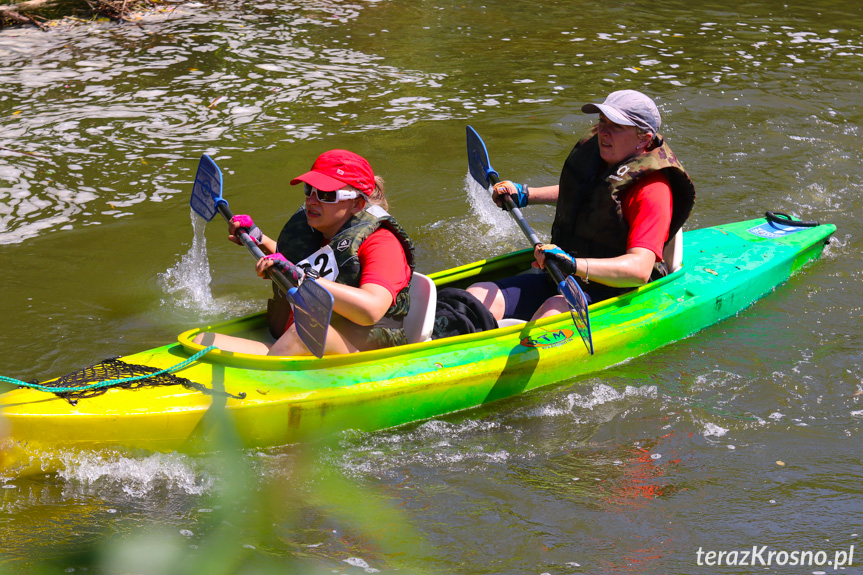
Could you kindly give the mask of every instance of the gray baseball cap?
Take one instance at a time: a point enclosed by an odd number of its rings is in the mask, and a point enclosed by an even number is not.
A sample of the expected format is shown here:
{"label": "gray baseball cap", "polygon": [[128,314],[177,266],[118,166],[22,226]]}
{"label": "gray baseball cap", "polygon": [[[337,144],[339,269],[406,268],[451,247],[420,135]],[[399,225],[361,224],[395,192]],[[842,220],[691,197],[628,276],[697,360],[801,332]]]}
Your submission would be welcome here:
{"label": "gray baseball cap", "polygon": [[608,119],[617,124],[628,126],[635,126],[654,134],[658,133],[661,122],[660,114],[653,100],[644,94],[634,90],[621,90],[610,93],[602,104],[585,104],[582,108],[583,113],[603,113]]}

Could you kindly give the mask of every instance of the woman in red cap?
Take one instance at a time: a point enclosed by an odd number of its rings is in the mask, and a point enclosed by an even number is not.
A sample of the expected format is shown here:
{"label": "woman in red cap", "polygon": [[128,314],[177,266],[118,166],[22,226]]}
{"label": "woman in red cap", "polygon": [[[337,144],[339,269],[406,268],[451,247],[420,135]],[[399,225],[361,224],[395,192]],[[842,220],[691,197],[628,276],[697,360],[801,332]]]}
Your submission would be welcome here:
{"label": "woman in red cap", "polygon": [[[274,265],[297,274],[296,267],[328,290],[334,297],[333,314],[327,336],[325,354],[348,353],[405,344],[403,321],[410,305],[408,289],[414,263],[412,243],[408,235],[388,212],[382,181],[363,157],[347,150],[331,150],[319,156],[309,171],[291,180],[291,185],[304,184],[305,203],[287,222],[276,240],[263,235],[248,215],[235,215],[229,230],[229,239],[239,244],[238,229],[245,228],[267,255],[256,263],[256,271],[260,277],[266,277],[266,270]],[[246,353],[277,355],[308,355],[309,351],[300,339],[286,298],[274,287],[274,297],[268,304],[268,320],[275,342],[262,342],[218,334],[200,334],[195,341],[204,345],[215,345],[223,350]]]}

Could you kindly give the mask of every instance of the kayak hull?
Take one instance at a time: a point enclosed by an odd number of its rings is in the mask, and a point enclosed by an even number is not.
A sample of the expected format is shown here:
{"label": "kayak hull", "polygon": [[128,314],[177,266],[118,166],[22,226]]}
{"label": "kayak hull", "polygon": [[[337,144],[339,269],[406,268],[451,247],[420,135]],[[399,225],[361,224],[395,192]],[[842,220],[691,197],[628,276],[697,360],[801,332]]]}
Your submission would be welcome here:
{"label": "kayak hull", "polygon": [[[179,385],[108,390],[105,394],[73,403],[49,393],[22,388],[0,396],[0,410],[11,442],[29,448],[65,446],[80,447],[119,446],[163,451],[207,449],[220,430],[230,429],[245,446],[261,447],[288,444],[348,429],[370,431],[399,425],[485,404],[549,384],[596,372],[677,341],[736,314],[776,288],[801,267],[819,258],[835,227],[827,225],[781,231],[762,219],[684,232],[684,267],[671,275],[619,297],[589,306],[595,353],[590,356],[568,314],[490,331],[381,350],[341,356],[269,358],[213,350],[176,374],[208,389],[204,392]],[[120,358],[125,363],[162,369],[175,366],[203,348],[191,341],[200,330],[243,335],[263,333],[266,319],[262,314],[184,332],[175,343]],[[526,268],[532,252],[528,250],[429,275],[438,286],[465,284]]]}

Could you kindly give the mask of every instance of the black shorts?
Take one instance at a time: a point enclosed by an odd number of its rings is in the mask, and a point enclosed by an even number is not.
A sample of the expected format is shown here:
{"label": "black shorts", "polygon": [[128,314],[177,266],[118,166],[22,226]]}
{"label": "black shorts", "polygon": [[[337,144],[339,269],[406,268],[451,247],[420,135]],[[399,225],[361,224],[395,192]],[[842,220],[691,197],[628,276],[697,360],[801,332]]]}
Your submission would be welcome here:
{"label": "black shorts", "polygon": [[548,298],[558,294],[557,288],[548,273],[526,273],[502,279],[494,282],[503,294],[505,302],[504,318],[514,318],[529,321],[533,315]]}
{"label": "black shorts", "polygon": [[[549,298],[559,294],[557,287],[549,273],[545,272],[539,273],[529,272],[502,279],[494,282],[502,292],[505,300],[505,307],[504,318],[513,318],[529,321],[542,304]],[[605,299],[626,291],[594,283],[586,285],[577,278],[576,280],[584,292],[588,304]]]}

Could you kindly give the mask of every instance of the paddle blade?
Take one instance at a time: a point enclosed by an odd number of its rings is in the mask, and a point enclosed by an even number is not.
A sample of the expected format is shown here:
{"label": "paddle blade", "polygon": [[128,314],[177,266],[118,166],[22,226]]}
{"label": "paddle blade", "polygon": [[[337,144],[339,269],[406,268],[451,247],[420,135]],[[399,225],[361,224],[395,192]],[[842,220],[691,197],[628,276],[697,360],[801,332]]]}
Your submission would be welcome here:
{"label": "paddle blade", "polygon": [[487,150],[483,141],[477,133],[471,126],[467,126],[467,149],[470,175],[485,189],[499,181],[499,176],[495,170],[491,167]]}
{"label": "paddle blade", "polygon": [[228,204],[222,197],[222,174],[220,169],[208,155],[204,154],[200,160],[190,200],[190,207],[207,222],[211,221],[218,211],[218,203]]}
{"label": "paddle blade", "polygon": [[578,331],[590,354],[593,355],[594,351],[590,326],[587,298],[583,291],[572,276],[567,276],[564,281],[559,284],[559,292],[564,296],[570,307],[572,317]]}
{"label": "paddle blade", "polygon": [[288,293],[288,297],[293,305],[295,322],[298,334],[303,342],[313,355],[319,358],[323,357],[324,353],[327,333],[331,317],[334,301],[332,294],[327,290],[312,280],[303,282],[299,288],[291,288]]}

